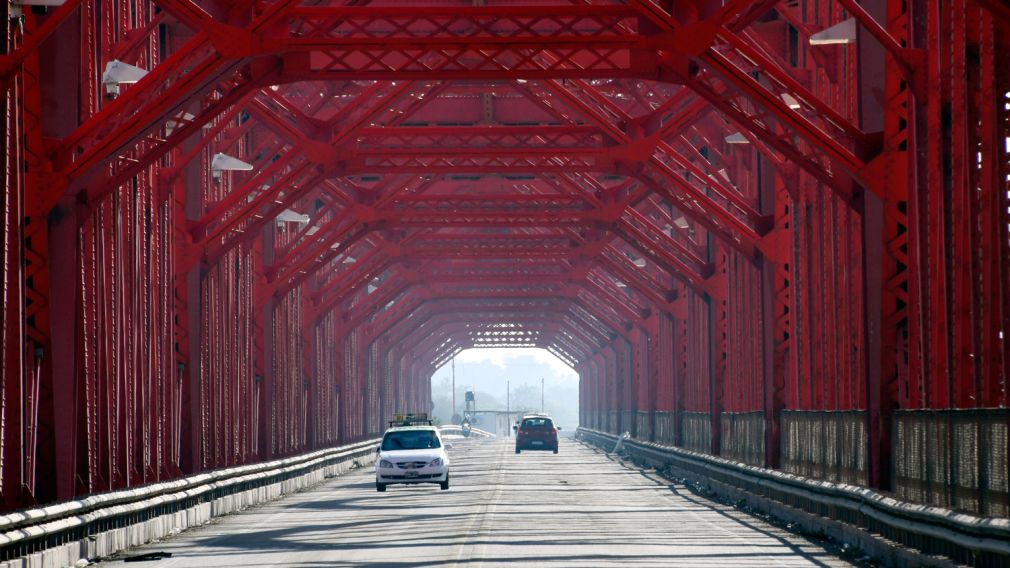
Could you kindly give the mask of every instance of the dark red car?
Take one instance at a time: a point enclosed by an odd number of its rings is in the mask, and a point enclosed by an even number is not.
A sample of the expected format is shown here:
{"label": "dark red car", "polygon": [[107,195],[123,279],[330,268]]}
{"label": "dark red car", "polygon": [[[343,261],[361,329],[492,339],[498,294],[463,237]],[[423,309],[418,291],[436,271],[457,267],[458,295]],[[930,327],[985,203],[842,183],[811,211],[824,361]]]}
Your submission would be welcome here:
{"label": "dark red car", "polygon": [[516,439],[515,451],[518,455],[523,449],[530,450],[550,450],[557,455],[558,451],[558,430],[549,416],[538,415],[534,416],[525,416],[519,423],[516,429]]}

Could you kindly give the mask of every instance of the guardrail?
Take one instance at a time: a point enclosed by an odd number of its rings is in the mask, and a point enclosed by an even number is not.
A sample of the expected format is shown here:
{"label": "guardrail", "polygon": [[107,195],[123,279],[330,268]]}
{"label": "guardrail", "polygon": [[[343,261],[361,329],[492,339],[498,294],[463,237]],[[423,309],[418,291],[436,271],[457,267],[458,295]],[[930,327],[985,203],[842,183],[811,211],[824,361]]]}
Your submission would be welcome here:
{"label": "guardrail", "polygon": [[[760,499],[770,500],[789,510],[800,510],[812,516],[835,521],[862,529],[866,538],[872,539],[874,534],[929,556],[941,556],[960,564],[979,566],[1010,566],[1010,519],[980,517],[931,506],[903,502],[868,488],[816,480],[755,466],[751,466],[713,456],[579,427],[577,434],[580,439],[609,451],[619,450],[653,467],[670,467],[678,474],[704,485],[717,493],[727,493],[727,487]],[[863,548],[866,553],[886,561],[873,551]]]}
{"label": "guardrail", "polygon": [[175,480],[91,496],[40,508],[15,512],[0,516],[0,566],[6,566],[5,561],[17,559],[16,566],[49,566],[72,565],[79,559],[103,557],[128,547],[136,546],[207,521],[213,517],[275,498],[313,484],[350,469],[356,460],[362,466],[373,460],[375,447],[380,441],[376,439],[273,461],[212,471]]}
{"label": "guardrail", "polygon": [[[444,433],[449,433],[462,435],[462,427],[459,425],[444,425],[439,427],[440,431]],[[474,436],[487,438],[496,437],[495,434],[475,428],[471,428],[471,435]]]}

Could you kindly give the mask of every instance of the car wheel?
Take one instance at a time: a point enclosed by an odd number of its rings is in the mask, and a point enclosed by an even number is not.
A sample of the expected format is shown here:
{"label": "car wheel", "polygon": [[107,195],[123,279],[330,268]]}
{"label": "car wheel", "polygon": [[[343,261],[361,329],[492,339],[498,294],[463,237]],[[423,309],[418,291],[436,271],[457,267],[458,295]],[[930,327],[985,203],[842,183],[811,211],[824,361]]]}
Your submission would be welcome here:
{"label": "car wheel", "polygon": [[377,492],[385,492],[386,490],[386,484],[376,482],[376,488]]}
{"label": "car wheel", "polygon": [[517,447],[516,446],[515,452],[516,454],[520,454],[521,452],[521,450]]}
{"label": "car wheel", "polygon": [[449,476],[447,472],[445,481],[441,482],[440,483],[440,489],[444,491],[449,489]]}
{"label": "car wheel", "polygon": [[554,448],[553,451],[554,454],[558,454],[558,448]]}

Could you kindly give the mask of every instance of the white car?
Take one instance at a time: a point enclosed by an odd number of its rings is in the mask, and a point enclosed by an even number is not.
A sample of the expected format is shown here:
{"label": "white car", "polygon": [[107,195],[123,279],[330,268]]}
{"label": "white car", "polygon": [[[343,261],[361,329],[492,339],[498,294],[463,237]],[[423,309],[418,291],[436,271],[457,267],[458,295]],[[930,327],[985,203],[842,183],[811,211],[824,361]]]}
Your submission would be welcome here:
{"label": "white car", "polygon": [[381,444],[377,450],[378,454],[375,467],[376,481],[376,491],[383,492],[389,484],[405,484],[438,483],[443,491],[449,489],[449,458],[444,444],[437,428],[433,426],[406,426],[390,428],[386,431]]}

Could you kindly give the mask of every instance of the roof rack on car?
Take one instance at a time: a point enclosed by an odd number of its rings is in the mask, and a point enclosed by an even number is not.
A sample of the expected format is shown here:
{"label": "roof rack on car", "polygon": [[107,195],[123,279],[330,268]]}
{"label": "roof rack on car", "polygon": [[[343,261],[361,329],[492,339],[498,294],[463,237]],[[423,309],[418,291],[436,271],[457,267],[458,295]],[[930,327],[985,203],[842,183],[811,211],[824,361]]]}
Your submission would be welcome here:
{"label": "roof rack on car", "polygon": [[406,414],[395,414],[393,419],[388,421],[389,427],[402,427],[422,425],[433,426],[433,421],[429,419],[427,413],[408,413]]}

